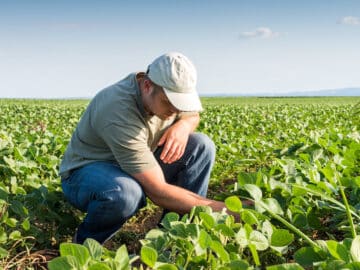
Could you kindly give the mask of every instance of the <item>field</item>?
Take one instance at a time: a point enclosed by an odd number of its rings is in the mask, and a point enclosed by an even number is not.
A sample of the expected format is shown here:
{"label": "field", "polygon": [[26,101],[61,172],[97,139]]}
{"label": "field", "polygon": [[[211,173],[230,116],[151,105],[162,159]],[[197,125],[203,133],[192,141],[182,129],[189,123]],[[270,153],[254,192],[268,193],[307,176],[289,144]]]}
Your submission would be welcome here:
{"label": "field", "polygon": [[[210,136],[216,144],[217,152],[216,163],[212,173],[208,196],[225,202],[229,209],[240,214],[241,222],[235,222],[234,218],[224,213],[214,213],[209,208],[198,207],[183,217],[171,212],[161,222],[162,228],[156,227],[161,210],[150,203],[136,216],[132,218],[116,236],[103,247],[94,241],[87,240],[84,245],[71,244],[71,238],[83,215],[66,202],[61,191],[58,167],[63,153],[88,100],[0,100],[0,269],[47,269],[48,260],[50,269],[241,269],[266,269],[270,270],[293,269],[360,269],[360,189],[360,97],[342,98],[203,98],[204,110],[198,130]],[[254,206],[242,206],[240,199],[252,199]]]}

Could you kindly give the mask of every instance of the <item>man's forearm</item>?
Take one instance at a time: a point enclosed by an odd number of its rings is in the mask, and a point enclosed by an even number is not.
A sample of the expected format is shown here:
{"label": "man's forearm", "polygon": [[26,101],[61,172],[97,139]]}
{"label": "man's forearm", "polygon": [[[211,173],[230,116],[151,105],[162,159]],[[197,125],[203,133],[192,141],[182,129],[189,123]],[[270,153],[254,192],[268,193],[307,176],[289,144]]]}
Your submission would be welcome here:
{"label": "man's forearm", "polygon": [[186,213],[190,211],[192,207],[201,205],[206,206],[210,206],[213,210],[220,211],[225,207],[223,202],[216,201],[205,198],[194,193],[181,187],[180,187],[166,183],[164,178],[160,167],[157,166],[144,172],[133,175],[136,180],[140,183],[146,194],[155,204],[166,209],[177,212],[181,214]]}
{"label": "man's forearm", "polygon": [[178,121],[179,123],[180,121],[186,124],[189,128],[189,132],[194,132],[196,129],[200,121],[200,118],[199,113],[196,113],[192,114],[182,114]]}
{"label": "man's forearm", "polygon": [[188,213],[194,206],[209,206],[215,211],[221,211],[226,206],[223,202],[211,200],[198,195],[197,194],[180,187],[168,184],[164,184],[163,191],[155,194],[151,194],[151,191],[147,193],[149,197],[155,204],[172,211],[182,214]]}

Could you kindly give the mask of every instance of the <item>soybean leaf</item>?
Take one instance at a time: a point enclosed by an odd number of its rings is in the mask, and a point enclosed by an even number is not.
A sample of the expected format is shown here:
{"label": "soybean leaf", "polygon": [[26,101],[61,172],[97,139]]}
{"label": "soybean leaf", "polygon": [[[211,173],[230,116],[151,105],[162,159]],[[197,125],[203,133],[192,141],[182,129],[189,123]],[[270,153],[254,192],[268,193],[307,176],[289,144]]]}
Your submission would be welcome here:
{"label": "soybean leaf", "polygon": [[313,263],[317,262],[322,260],[322,257],[320,255],[317,251],[315,251],[313,247],[302,247],[297,251],[295,252],[294,257],[296,261],[297,262],[301,265],[305,267],[309,267],[313,266]]}
{"label": "soybean leaf", "polygon": [[86,239],[83,245],[88,248],[91,258],[96,260],[100,260],[102,254],[103,248],[96,240],[90,238]]}
{"label": "soybean leaf", "polygon": [[305,269],[298,264],[296,263],[286,263],[288,264],[275,265],[267,267],[266,270],[303,270]]}
{"label": "soybean leaf", "polygon": [[166,229],[170,230],[171,228],[171,222],[177,221],[179,220],[179,216],[178,214],[173,212],[169,212],[169,214],[168,212],[162,220],[161,223],[165,229]]}
{"label": "soybean leaf", "polygon": [[360,262],[360,237],[358,234],[353,240],[351,245],[350,252],[352,257],[355,262]]}
{"label": "soybean leaf", "polygon": [[8,256],[9,252],[5,249],[1,247],[0,248],[0,259],[5,257]]}
{"label": "soybean leaf", "polygon": [[246,223],[250,225],[259,224],[259,221],[253,212],[247,209],[244,209],[241,214],[241,220]]}
{"label": "soybean leaf", "polygon": [[48,263],[48,266],[49,270],[77,270],[82,268],[80,263],[77,257],[70,255],[66,255],[68,256],[64,256],[58,257],[52,260]]}
{"label": "soybean leaf", "polygon": [[128,267],[129,263],[129,258],[126,246],[124,245],[122,245],[116,252],[115,259],[120,265],[121,269],[124,269]]}
{"label": "soybean leaf", "polygon": [[188,233],[186,229],[186,225],[184,223],[180,222],[172,222],[171,229],[170,228],[170,233],[175,236],[182,238],[186,238],[188,237]]}
{"label": "soybean leaf", "polygon": [[237,178],[239,186],[245,186],[247,184],[256,184],[257,176],[256,174],[252,173],[250,173],[240,172]]}
{"label": "soybean leaf", "polygon": [[264,205],[265,204],[267,212],[268,211],[270,211],[275,214],[281,215],[285,214],[284,213],[280,205],[276,199],[272,198],[267,198],[263,200]]}
{"label": "soybean leaf", "polygon": [[85,266],[90,258],[90,255],[88,249],[84,246],[79,244],[71,243],[63,243],[61,244],[60,245],[60,255],[62,256],[66,256],[68,255],[76,257],[81,266]]}
{"label": "soybean leaf", "polygon": [[222,235],[230,237],[233,237],[235,234],[233,230],[231,228],[224,224],[218,224],[217,226],[216,224],[215,230],[221,232]]}
{"label": "soybean leaf", "polygon": [[245,184],[244,187],[245,189],[255,201],[260,201],[262,198],[262,192],[260,188],[255,185],[251,184]]}
{"label": "soybean leaf", "polygon": [[249,265],[247,261],[243,260],[232,260],[228,265],[227,263],[227,267],[228,267],[232,270],[247,270],[249,269]]}
{"label": "soybean leaf", "polygon": [[242,209],[242,203],[240,199],[236,196],[232,196],[225,199],[225,204],[227,208],[231,211],[236,213],[240,213]]}
{"label": "soybean leaf", "polygon": [[90,266],[89,266],[88,270],[112,270],[106,263],[102,262],[98,262],[94,264],[93,264]]}
{"label": "soybean leaf", "polygon": [[215,223],[215,219],[209,214],[204,212],[200,212],[202,213],[199,213],[199,216],[202,221],[204,225],[207,229],[212,229]]}
{"label": "soybean leaf", "polygon": [[282,229],[278,229],[274,230],[271,236],[271,245],[277,247],[281,247],[289,245],[294,239],[294,235],[289,232],[288,230]]}
{"label": "soybean leaf", "polygon": [[209,247],[210,247],[212,240],[210,236],[206,231],[202,229],[201,231],[200,229],[199,243],[200,247],[204,249],[208,248]]}
{"label": "soybean leaf", "polygon": [[252,255],[253,259],[255,263],[255,264],[259,266],[260,264],[260,262],[256,246],[253,244],[249,244],[249,248]]}
{"label": "soybean leaf", "polygon": [[159,229],[152,229],[147,233],[145,238],[148,239],[156,239],[160,237],[163,237],[165,233],[163,233],[165,232]]}
{"label": "soybean leaf", "polygon": [[253,231],[250,233],[249,242],[252,244],[257,248],[255,249],[262,251],[262,250],[266,250],[269,246],[268,240],[267,239],[261,232],[257,231]]}
{"label": "soybean leaf", "polygon": [[152,248],[147,246],[143,246],[141,249],[140,254],[142,262],[144,263],[150,267],[154,267],[155,263],[157,260],[158,255],[156,250]]}
{"label": "soybean leaf", "polygon": [[229,255],[220,242],[216,241],[212,241],[210,245],[210,248],[214,251],[217,256],[218,257],[224,262],[229,262],[230,260],[230,259]]}
{"label": "soybean leaf", "polygon": [[337,259],[342,260],[346,262],[349,262],[350,260],[350,255],[348,251],[344,245],[333,240],[328,240],[330,241],[326,241],[326,243],[328,250],[333,257]]}
{"label": "soybean leaf", "polygon": [[156,265],[156,270],[178,270],[178,268],[174,265],[167,263],[162,263],[161,265],[157,266]]}

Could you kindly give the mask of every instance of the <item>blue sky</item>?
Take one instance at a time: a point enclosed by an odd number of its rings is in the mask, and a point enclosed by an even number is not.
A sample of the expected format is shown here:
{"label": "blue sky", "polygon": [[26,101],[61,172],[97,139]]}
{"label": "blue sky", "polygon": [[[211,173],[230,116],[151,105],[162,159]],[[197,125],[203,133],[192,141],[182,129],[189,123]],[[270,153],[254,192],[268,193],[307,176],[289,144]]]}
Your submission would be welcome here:
{"label": "blue sky", "polygon": [[24,97],[39,98],[90,97],[106,86],[119,80],[131,72],[144,70],[151,61],[161,54],[171,51],[179,51],[191,58],[198,70],[198,90],[201,95],[214,94],[285,93],[289,91],[302,91],[351,87],[360,87],[360,1],[339,0],[287,1],[232,0],[214,1],[197,0],[109,1],[78,1],[0,0],[0,97]]}

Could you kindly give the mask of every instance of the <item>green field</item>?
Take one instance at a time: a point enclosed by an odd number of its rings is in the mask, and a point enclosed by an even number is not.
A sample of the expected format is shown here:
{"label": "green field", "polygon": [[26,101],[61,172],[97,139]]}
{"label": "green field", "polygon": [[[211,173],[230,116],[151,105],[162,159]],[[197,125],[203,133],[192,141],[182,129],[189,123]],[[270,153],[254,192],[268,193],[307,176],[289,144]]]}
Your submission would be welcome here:
{"label": "green field", "polygon": [[[150,204],[135,217],[104,248],[90,240],[83,245],[69,244],[82,214],[66,202],[62,194],[58,172],[59,163],[74,129],[89,100],[24,100],[0,99],[0,269],[46,269],[46,261],[56,257],[49,265],[51,269],[288,269],[360,269],[360,212],[360,97],[268,98],[221,97],[205,98],[201,99],[205,108],[198,130],[210,136],[216,144],[217,156],[210,183],[209,197],[225,200],[228,208],[240,214],[242,220],[238,222],[224,213],[214,213],[208,208],[194,208],[190,214],[183,217],[171,213],[162,221],[163,229],[158,229],[150,217],[155,217],[160,210]],[[254,200],[255,207],[242,207],[239,197]],[[146,226],[142,223],[144,219],[150,222]]]}

